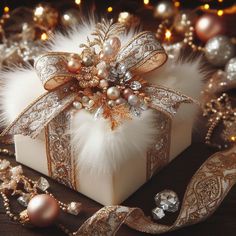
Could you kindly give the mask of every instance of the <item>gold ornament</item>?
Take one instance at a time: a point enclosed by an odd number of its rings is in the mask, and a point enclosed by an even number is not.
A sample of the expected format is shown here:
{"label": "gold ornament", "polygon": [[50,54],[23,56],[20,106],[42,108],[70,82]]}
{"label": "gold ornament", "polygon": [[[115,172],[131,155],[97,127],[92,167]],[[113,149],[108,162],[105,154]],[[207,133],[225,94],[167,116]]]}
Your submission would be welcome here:
{"label": "gold ornament", "polygon": [[47,29],[51,29],[55,27],[57,25],[58,21],[59,14],[57,10],[49,5],[39,4],[39,6],[38,4],[34,10],[34,20],[38,25],[40,28]]}

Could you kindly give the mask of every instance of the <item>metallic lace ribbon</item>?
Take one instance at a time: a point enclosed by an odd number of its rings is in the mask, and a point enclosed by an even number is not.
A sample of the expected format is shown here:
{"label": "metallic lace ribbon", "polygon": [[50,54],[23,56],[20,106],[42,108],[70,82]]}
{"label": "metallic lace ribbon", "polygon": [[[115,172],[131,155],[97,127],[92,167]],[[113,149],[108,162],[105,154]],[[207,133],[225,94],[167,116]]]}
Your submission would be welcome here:
{"label": "metallic lace ribbon", "polygon": [[219,152],[209,157],[197,171],[187,187],[183,200],[179,215],[173,225],[166,225],[155,223],[148,217],[144,215],[143,211],[139,208],[131,208],[124,206],[108,206],[103,208],[97,212],[90,218],[84,222],[75,235],[80,236],[88,235],[109,236],[115,235],[121,226],[125,224],[138,231],[153,234],[159,234],[175,230],[183,227],[201,222],[213,214],[232,187],[232,186],[236,184],[236,146],[226,152]]}
{"label": "metallic lace ribbon", "polygon": [[[69,73],[67,65],[71,55],[70,53],[60,52],[51,52],[43,55],[38,58],[35,63],[35,69],[44,87],[48,92],[38,98],[29,105],[16,119],[10,126],[5,129],[2,135],[8,134],[12,135],[21,134],[35,138],[44,128],[48,127],[46,130],[46,137],[48,137],[54,132],[49,127],[54,127],[58,116],[71,106],[80,89],[78,79],[81,78],[81,73]],[[164,50],[160,44],[156,39],[153,33],[149,32],[142,32],[136,36],[125,46],[120,50],[117,56],[117,62],[126,64],[127,69],[133,70],[133,73],[140,74],[153,70],[162,65],[166,61],[167,56]],[[151,98],[150,107],[168,116],[167,119],[170,119],[176,113],[178,106],[182,103],[192,103],[192,99],[175,91],[166,88],[150,85],[144,89],[147,94]],[[47,138],[47,152],[48,160],[54,163],[58,160],[56,152],[64,153],[63,146],[70,147],[70,139],[69,137],[64,140],[64,145],[56,148],[51,148],[53,141]],[[60,182],[64,182],[71,186],[76,186],[71,181],[76,178],[69,178],[70,174],[66,175],[67,180],[63,181],[57,178],[58,174],[58,168],[54,168],[53,165],[49,164],[49,174]],[[61,163],[60,169],[67,169],[69,174],[70,169],[74,173],[73,161],[71,156],[67,161]],[[169,146],[166,144],[166,149],[162,151],[159,160],[164,159],[166,164],[168,160],[166,156]],[[149,165],[148,175],[151,176],[157,165]],[[70,153],[68,149],[67,155]],[[73,166],[65,166],[69,164]]]}

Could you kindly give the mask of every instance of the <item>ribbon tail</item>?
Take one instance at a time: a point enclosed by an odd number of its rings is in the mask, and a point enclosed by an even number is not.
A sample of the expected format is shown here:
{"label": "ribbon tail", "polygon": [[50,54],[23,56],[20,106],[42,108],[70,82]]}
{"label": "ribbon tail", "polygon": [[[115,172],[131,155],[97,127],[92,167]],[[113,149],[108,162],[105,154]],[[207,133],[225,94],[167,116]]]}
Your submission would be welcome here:
{"label": "ribbon tail", "polygon": [[[1,136],[9,134],[9,135],[13,135],[20,134],[34,138],[38,135],[47,124],[66,108],[73,102],[77,94],[73,85],[76,82],[70,82],[65,85],[59,87],[55,90],[47,92],[38,98],[25,109],[2,133]],[[70,90],[73,86],[74,91]]]}
{"label": "ribbon tail", "polygon": [[149,96],[151,100],[149,105],[152,108],[163,112],[171,118],[176,114],[179,107],[182,103],[192,103],[199,104],[199,102],[179,92],[163,87],[154,85],[150,85],[145,88],[145,93],[146,91],[147,96]]}
{"label": "ribbon tail", "polygon": [[190,182],[185,193],[179,215],[173,225],[166,225],[155,223],[148,217],[144,213],[140,208],[131,208],[124,206],[107,206],[98,211],[82,225],[76,233],[75,236],[87,235],[110,236],[115,235],[123,223],[129,226],[129,227],[141,232],[152,234],[159,234],[175,230],[183,227],[201,222],[213,214],[219,206],[236,182],[236,146],[226,152],[219,152],[209,157],[197,171]]}

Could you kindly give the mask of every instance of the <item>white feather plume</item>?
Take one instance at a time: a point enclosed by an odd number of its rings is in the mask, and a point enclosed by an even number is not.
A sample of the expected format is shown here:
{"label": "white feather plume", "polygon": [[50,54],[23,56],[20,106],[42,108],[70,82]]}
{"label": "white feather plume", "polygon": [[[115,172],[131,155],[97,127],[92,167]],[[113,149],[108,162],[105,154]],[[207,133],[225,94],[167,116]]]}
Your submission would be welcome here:
{"label": "white feather plume", "polygon": [[[126,159],[131,157],[138,158],[144,158],[147,149],[153,141],[153,137],[156,131],[153,126],[155,115],[151,110],[143,112],[141,118],[135,117],[129,121],[123,123],[118,129],[111,131],[109,121],[103,119],[95,120],[92,115],[85,111],[81,111],[75,114],[71,131],[72,137],[72,146],[74,147],[79,168],[89,171],[106,172],[112,173],[123,164]],[[1,73],[0,78],[2,84],[1,95],[1,107],[4,112],[2,117],[6,124],[12,122],[23,109],[31,102],[45,91],[32,67],[27,69],[17,69]],[[145,75],[144,78],[153,83],[158,83],[174,89],[179,90],[195,98],[199,96],[203,76],[199,71],[199,60],[189,63],[185,63],[167,62],[165,66],[155,71]],[[46,51],[58,51],[80,53],[79,45],[86,42],[88,36],[94,27],[95,23],[92,19],[88,24],[84,23],[71,30],[66,34],[58,33],[54,36]],[[134,30],[121,37],[122,46],[135,34]],[[188,112],[190,112],[188,116],[194,116],[194,108],[189,108]]]}

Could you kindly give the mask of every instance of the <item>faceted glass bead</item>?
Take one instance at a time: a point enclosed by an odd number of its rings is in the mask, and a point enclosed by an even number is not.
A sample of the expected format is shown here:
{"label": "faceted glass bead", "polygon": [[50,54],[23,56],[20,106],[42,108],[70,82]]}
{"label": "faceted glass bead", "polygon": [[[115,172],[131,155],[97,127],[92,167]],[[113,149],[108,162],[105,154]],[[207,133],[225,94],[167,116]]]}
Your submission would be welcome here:
{"label": "faceted glass bead", "polygon": [[162,209],[169,212],[176,212],[178,210],[179,204],[179,200],[177,195],[174,191],[170,190],[164,190],[160,192],[155,196],[155,201],[157,206]]}
{"label": "faceted glass bead", "polygon": [[42,177],[41,176],[37,182],[37,186],[36,184],[37,188],[38,188],[43,191],[46,191],[50,186],[48,181],[46,181],[48,180]]}
{"label": "faceted glass bead", "polygon": [[27,207],[30,200],[30,195],[28,194],[24,194],[24,195],[17,198],[18,203],[25,207]]}
{"label": "faceted glass bead", "polygon": [[130,88],[133,90],[139,90],[142,86],[140,82],[138,81],[132,81],[130,85]]}
{"label": "faceted glass bead", "polygon": [[82,208],[82,204],[78,202],[70,202],[72,203],[68,204],[67,208],[67,212],[73,215],[78,215],[80,212]]}
{"label": "faceted glass bead", "polygon": [[153,218],[156,220],[162,219],[165,215],[165,214],[162,208],[157,207],[153,209],[152,212]]}

